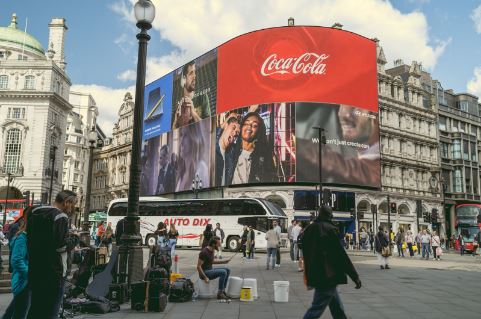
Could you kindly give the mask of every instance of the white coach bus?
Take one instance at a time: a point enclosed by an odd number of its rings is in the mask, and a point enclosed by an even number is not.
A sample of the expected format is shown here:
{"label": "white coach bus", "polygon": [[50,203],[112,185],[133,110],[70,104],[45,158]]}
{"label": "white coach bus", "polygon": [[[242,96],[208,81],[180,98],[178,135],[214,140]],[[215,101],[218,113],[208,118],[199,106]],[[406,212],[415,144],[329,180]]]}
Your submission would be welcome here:
{"label": "white coach bus", "polygon": [[[286,232],[287,216],[279,206],[264,199],[248,198],[231,199],[227,198],[215,199],[180,199],[176,200],[159,197],[141,197],[139,203],[140,231],[145,245],[152,245],[156,243],[155,231],[159,222],[163,222],[167,226],[174,224],[179,233],[177,246],[185,246],[194,247],[200,245],[200,237],[207,224],[212,224],[214,229],[216,223],[220,223],[225,235],[223,246],[236,252],[239,248],[239,240],[243,230],[243,226],[252,226],[255,231],[255,248],[260,249],[266,249],[265,235],[273,220],[277,220],[281,226],[282,232]],[[107,221],[112,223],[112,227],[116,226],[117,222],[127,214],[127,197],[109,202]]]}

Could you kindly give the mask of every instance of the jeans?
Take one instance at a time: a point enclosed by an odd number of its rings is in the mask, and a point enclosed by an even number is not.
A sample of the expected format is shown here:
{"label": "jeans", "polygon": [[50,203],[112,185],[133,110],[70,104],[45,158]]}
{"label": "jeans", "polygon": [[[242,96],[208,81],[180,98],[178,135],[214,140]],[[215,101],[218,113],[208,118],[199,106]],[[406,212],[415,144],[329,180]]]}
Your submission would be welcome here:
{"label": "jeans", "polygon": [[412,243],[407,243],[407,244],[409,251],[411,257],[415,256],[414,255],[414,252],[412,248],[413,244],[412,246]]}
{"label": "jeans", "polygon": [[266,263],[267,269],[269,266],[269,262],[271,259],[271,267],[274,268],[275,266],[276,256],[277,252],[277,248],[267,248],[267,258]]}
{"label": "jeans", "polygon": [[299,247],[297,241],[295,241],[293,242],[294,250],[294,260],[299,260]]}
{"label": "jeans", "polygon": [[404,250],[402,248],[402,244],[397,244],[398,254],[398,256],[401,256],[401,253],[403,258],[404,256]]}
{"label": "jeans", "polygon": [[13,300],[10,303],[6,310],[4,315],[3,315],[2,319],[22,319],[26,318],[30,306],[31,296],[31,292],[29,287],[27,286],[18,294],[14,296]]}
{"label": "jeans", "polygon": [[430,247],[429,243],[422,243],[422,258],[424,258],[426,256],[427,259],[429,259]]}
{"label": "jeans", "polygon": [[438,246],[432,246],[433,256],[435,260],[437,257],[436,248],[437,250]]}
{"label": "jeans", "polygon": [[171,247],[171,256],[172,260],[174,259],[175,255],[177,239],[169,239],[169,244]]}
{"label": "jeans", "polygon": [[281,255],[280,246],[277,246],[276,253],[276,264],[279,265],[280,265],[281,259]]}
{"label": "jeans", "polygon": [[219,280],[218,291],[221,292],[225,291],[226,286],[230,275],[230,269],[226,268],[214,268],[212,269],[203,271],[209,280],[219,278]]}
{"label": "jeans", "polygon": [[294,243],[292,239],[290,239],[290,257],[292,261],[297,260],[295,259],[294,248]]}
{"label": "jeans", "polygon": [[345,314],[343,305],[338,293],[336,287],[323,289],[319,288],[315,288],[314,296],[313,301],[311,306],[304,315],[303,319],[309,319],[320,318],[328,305],[331,313],[331,314],[334,319],[342,319],[347,318]]}
{"label": "jeans", "polygon": [[417,248],[418,246],[417,254],[420,255],[421,253],[421,248],[422,246],[420,242],[417,242]]}
{"label": "jeans", "polygon": [[28,319],[57,319],[63,299],[65,279],[64,278],[53,280],[47,280],[44,278],[31,281],[31,306],[28,313]]}

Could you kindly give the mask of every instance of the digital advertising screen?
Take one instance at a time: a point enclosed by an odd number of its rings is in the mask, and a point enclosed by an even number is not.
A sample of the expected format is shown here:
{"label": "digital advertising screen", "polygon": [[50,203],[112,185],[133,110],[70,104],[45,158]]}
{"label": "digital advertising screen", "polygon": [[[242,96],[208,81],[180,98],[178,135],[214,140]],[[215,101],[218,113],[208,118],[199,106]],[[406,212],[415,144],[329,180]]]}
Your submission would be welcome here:
{"label": "digital advertising screen", "polygon": [[265,29],[245,34],[231,40],[195,59],[147,86],[145,95],[142,174],[144,181],[142,195],[154,195],[191,190],[193,178],[199,176],[204,188],[238,185],[261,184],[319,183],[319,141],[316,127],[325,128],[326,145],[322,145],[323,183],[355,187],[380,188],[380,169],[376,45],[374,41],[348,31],[322,27],[297,26]]}

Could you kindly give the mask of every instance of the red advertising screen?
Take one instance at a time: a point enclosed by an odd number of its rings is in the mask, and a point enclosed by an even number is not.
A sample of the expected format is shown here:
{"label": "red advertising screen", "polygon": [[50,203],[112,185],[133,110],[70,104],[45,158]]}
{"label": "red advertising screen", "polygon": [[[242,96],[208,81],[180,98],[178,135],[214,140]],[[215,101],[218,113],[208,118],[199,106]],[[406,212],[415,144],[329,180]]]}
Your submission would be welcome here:
{"label": "red advertising screen", "polygon": [[264,103],[290,101],[318,102],[354,105],[370,111],[377,112],[376,43],[353,33],[330,28],[314,27],[285,27],[256,31],[236,38],[219,47],[218,52],[218,91],[217,114],[241,106]]}
{"label": "red advertising screen", "polygon": [[308,182],[317,183],[319,166],[319,141],[315,127],[323,127],[326,132],[326,144],[322,148],[323,183],[360,187],[380,188],[380,168],[376,50],[376,42],[350,32],[331,28],[295,26],[260,30],[239,36],[189,62],[146,86],[145,93],[149,98],[145,107],[149,114],[146,118],[142,160],[142,195],[156,195],[190,190],[193,178],[201,178],[204,188],[238,185]]}

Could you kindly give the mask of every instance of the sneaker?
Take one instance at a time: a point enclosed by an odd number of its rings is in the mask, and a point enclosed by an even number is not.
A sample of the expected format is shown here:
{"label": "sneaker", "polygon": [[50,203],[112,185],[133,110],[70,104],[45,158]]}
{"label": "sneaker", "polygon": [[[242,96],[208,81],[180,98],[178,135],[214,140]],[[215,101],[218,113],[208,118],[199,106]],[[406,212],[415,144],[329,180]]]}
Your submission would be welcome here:
{"label": "sneaker", "polygon": [[381,269],[385,269],[385,267],[381,265],[380,268]]}
{"label": "sneaker", "polygon": [[224,300],[228,299],[225,293],[223,292],[219,292],[217,295],[217,299],[220,300]]}
{"label": "sneaker", "polygon": [[386,264],[385,269],[392,269],[387,265]]}
{"label": "sneaker", "polygon": [[275,266],[276,268],[280,268],[280,264],[276,264]]}
{"label": "sneaker", "polygon": [[299,272],[303,272],[303,269],[299,268],[298,271]]}

